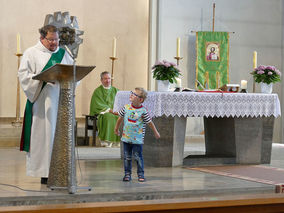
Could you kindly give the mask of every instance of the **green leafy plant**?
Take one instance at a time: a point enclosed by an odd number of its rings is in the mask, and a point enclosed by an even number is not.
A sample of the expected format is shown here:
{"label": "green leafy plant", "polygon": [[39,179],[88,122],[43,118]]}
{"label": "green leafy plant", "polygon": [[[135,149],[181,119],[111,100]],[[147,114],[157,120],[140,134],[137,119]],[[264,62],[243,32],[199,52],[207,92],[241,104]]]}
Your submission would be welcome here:
{"label": "green leafy plant", "polygon": [[252,74],[255,81],[255,82],[260,83],[262,82],[267,84],[274,83],[281,81],[281,72],[274,67],[275,66],[269,66],[261,65],[254,69],[254,71],[250,73]]}
{"label": "green leafy plant", "polygon": [[176,64],[172,62],[169,62],[165,60],[161,61],[157,61],[155,65],[153,65],[152,70],[153,74],[153,78],[157,80],[169,80],[170,83],[177,83],[176,78],[178,78],[181,74],[180,75],[180,70],[178,69]]}

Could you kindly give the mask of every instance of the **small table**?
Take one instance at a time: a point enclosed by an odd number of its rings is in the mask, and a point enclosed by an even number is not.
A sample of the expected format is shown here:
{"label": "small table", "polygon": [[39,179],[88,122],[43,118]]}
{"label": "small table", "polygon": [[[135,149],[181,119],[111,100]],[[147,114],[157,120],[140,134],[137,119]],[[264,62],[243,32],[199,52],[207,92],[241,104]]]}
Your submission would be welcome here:
{"label": "small table", "polygon": [[[281,115],[280,104],[277,94],[243,93],[224,93],[220,92],[216,93],[194,92],[148,92],[148,96],[143,105],[147,108],[152,119],[160,133],[161,138],[157,141],[150,129],[146,128],[145,142],[144,147],[144,157],[145,165],[158,167],[163,166],[198,165],[210,162],[213,164],[257,164],[270,162],[271,153],[274,118]],[[197,157],[191,156],[183,158],[186,126],[186,117],[204,117],[205,143],[206,155]],[[114,106],[114,111],[117,111],[129,102],[130,91],[119,91],[116,96]],[[212,158],[218,159],[216,162]]]}

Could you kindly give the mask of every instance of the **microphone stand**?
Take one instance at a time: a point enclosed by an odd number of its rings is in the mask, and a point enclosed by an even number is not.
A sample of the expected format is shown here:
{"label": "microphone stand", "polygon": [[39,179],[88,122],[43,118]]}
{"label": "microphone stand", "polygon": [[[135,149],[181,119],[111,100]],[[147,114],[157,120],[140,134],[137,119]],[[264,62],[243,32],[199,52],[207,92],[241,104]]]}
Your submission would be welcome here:
{"label": "microphone stand", "polygon": [[76,175],[76,165],[73,165],[75,161],[75,99],[76,79],[76,58],[72,53],[70,49],[69,49],[67,45],[64,45],[65,49],[70,56],[73,60],[73,75],[72,94],[73,99],[72,104],[72,135],[71,154],[70,158],[71,162],[71,170],[70,168],[71,173],[68,177],[69,186],[68,187],[69,193],[72,194],[76,193],[77,189],[86,189],[90,191],[91,191],[92,188],[87,186],[88,187],[79,187],[77,186]]}

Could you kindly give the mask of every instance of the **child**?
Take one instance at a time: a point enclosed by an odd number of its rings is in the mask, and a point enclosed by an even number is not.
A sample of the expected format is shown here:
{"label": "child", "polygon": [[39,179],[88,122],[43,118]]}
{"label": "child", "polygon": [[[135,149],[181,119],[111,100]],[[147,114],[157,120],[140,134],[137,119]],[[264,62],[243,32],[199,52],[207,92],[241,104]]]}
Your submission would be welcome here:
{"label": "child", "polygon": [[137,173],[139,182],[145,182],[144,173],[144,162],[142,152],[146,123],[153,131],[156,139],[160,138],[160,135],[151,119],[148,114],[147,110],[142,104],[147,96],[147,92],[143,88],[137,87],[133,92],[132,90],[129,98],[131,103],[124,106],[119,112],[119,117],[116,124],[115,129],[115,134],[120,135],[118,130],[121,124],[122,120],[124,121],[123,129],[123,133],[121,139],[123,143],[124,157],[124,166],[125,174],[122,181],[131,181],[132,161],[132,152],[137,163]]}

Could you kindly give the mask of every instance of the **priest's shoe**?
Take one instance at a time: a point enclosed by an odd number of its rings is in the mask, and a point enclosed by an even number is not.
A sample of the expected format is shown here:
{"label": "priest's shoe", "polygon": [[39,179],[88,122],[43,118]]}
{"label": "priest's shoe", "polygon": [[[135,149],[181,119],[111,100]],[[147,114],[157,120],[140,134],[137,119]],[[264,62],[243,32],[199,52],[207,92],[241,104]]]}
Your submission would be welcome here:
{"label": "priest's shoe", "polygon": [[48,178],[46,177],[41,177],[41,184],[47,184]]}

